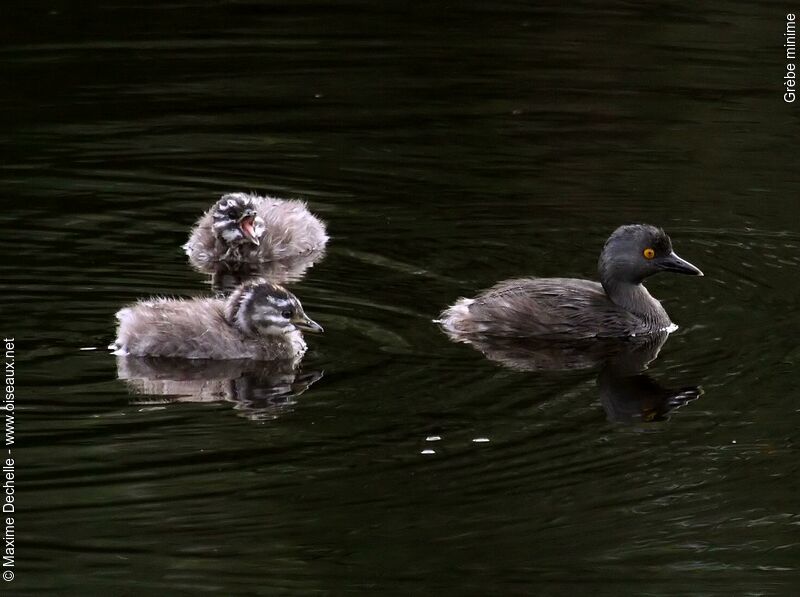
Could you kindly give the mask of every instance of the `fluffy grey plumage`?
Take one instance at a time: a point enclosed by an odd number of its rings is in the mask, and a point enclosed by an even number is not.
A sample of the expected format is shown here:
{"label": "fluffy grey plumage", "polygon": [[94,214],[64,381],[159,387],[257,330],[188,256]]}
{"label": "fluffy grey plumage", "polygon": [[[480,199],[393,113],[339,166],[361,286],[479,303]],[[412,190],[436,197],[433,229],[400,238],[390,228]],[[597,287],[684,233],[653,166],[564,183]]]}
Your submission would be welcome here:
{"label": "fluffy grey plumage", "polygon": [[461,336],[476,335],[563,340],[627,337],[660,332],[673,325],[660,303],[650,295],[641,281],[662,270],[702,276],[701,271],[675,254],[668,236],[661,230],[645,224],[619,227],[606,242],[598,263],[600,283],[586,280],[561,278],[526,278],[503,281],[472,299],[462,298],[441,314],[439,322],[448,333],[457,339]]}
{"label": "fluffy grey plumage", "polygon": [[231,193],[225,195],[198,220],[183,248],[194,266],[202,270],[218,262],[247,263],[251,264],[288,258],[307,253],[322,252],[328,240],[325,224],[309,211],[304,202],[296,200],[284,200],[244,193]]}
{"label": "fluffy grey plumage", "polygon": [[241,285],[227,299],[215,298],[204,298],[188,300],[163,298],[143,301],[117,312],[118,325],[116,342],[111,346],[117,355],[177,357],[195,359],[212,359],[299,360],[307,348],[300,331],[321,332],[322,328],[306,316],[298,299],[283,288],[264,281]]}

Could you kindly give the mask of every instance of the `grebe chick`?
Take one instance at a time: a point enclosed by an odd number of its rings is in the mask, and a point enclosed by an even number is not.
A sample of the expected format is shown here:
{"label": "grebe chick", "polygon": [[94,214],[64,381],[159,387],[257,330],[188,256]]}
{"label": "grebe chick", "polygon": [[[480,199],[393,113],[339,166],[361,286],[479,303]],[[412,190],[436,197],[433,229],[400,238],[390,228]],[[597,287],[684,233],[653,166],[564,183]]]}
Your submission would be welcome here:
{"label": "grebe chick", "polygon": [[256,263],[283,259],[311,252],[322,251],[328,240],[325,224],[310,212],[304,202],[296,200],[283,200],[271,197],[237,192],[223,195],[197,222],[191,233],[188,241],[183,247],[193,266],[202,270],[217,262]]}
{"label": "grebe chick", "polygon": [[168,299],[164,298],[147,300],[122,309],[117,314],[118,324],[116,341],[111,346],[118,355],[176,357],[194,359],[210,359],[299,360],[307,350],[301,331],[322,332],[323,328],[306,315],[300,302],[294,295],[281,287],[264,281],[242,284],[228,298]]}

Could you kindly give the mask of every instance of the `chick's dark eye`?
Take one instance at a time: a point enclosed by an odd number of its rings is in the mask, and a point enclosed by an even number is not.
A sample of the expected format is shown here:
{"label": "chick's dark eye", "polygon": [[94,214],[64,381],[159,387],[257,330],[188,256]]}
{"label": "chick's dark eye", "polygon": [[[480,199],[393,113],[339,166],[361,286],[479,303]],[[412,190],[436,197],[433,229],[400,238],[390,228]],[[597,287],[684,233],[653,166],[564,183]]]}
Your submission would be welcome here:
{"label": "chick's dark eye", "polygon": [[289,319],[291,318],[293,314],[292,311],[286,310],[281,313],[281,316],[287,319]]}

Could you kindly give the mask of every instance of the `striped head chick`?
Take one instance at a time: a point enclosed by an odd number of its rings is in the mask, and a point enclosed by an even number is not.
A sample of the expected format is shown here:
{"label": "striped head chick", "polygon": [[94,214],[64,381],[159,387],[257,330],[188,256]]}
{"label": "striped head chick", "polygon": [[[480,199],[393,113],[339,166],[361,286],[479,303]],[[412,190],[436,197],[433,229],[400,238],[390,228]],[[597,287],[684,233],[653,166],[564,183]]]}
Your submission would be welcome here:
{"label": "striped head chick", "polygon": [[235,290],[227,300],[225,307],[225,316],[229,323],[246,336],[278,337],[287,336],[296,331],[323,333],[323,328],[306,315],[300,302],[295,295],[280,286],[264,281],[243,284]]}
{"label": "striped head chick", "polygon": [[229,193],[221,197],[211,210],[212,220],[212,229],[215,236],[228,249],[220,260],[241,258],[242,251],[250,247],[258,247],[266,230],[266,225],[263,219],[257,212],[252,196],[242,193]]}

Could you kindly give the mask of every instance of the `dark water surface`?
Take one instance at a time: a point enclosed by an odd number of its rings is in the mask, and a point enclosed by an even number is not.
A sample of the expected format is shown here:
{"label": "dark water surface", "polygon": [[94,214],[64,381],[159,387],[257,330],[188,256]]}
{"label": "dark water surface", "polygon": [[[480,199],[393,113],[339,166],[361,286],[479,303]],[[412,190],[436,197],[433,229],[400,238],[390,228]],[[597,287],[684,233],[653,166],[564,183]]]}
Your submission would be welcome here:
{"label": "dark water surface", "polygon": [[[419,594],[796,595],[800,587],[800,517],[798,371],[800,232],[797,106],[783,103],[785,4],[748,2],[664,3],[427,3],[425,7],[373,2],[202,2],[81,4],[55,1],[4,8],[0,102],[3,333],[17,338],[17,445],[16,580],[5,588],[18,595],[264,595]],[[151,294],[200,295],[209,289],[179,249],[196,217],[224,191],[251,190],[304,199],[330,224],[331,250],[293,289],[327,333],[310,339],[302,375],[269,393],[241,371],[236,400],[172,401],[127,387],[105,347],[113,337],[113,314],[121,305]],[[444,306],[504,278],[524,274],[592,277],[601,243],[618,224],[644,220],[667,228],[679,253],[705,270],[706,278],[659,276],[648,285],[680,326],[621,405],[608,400],[608,380],[595,369],[540,373],[511,370],[447,339],[431,321]],[[656,408],[637,400],[652,387],[701,389],[680,408]]]}

